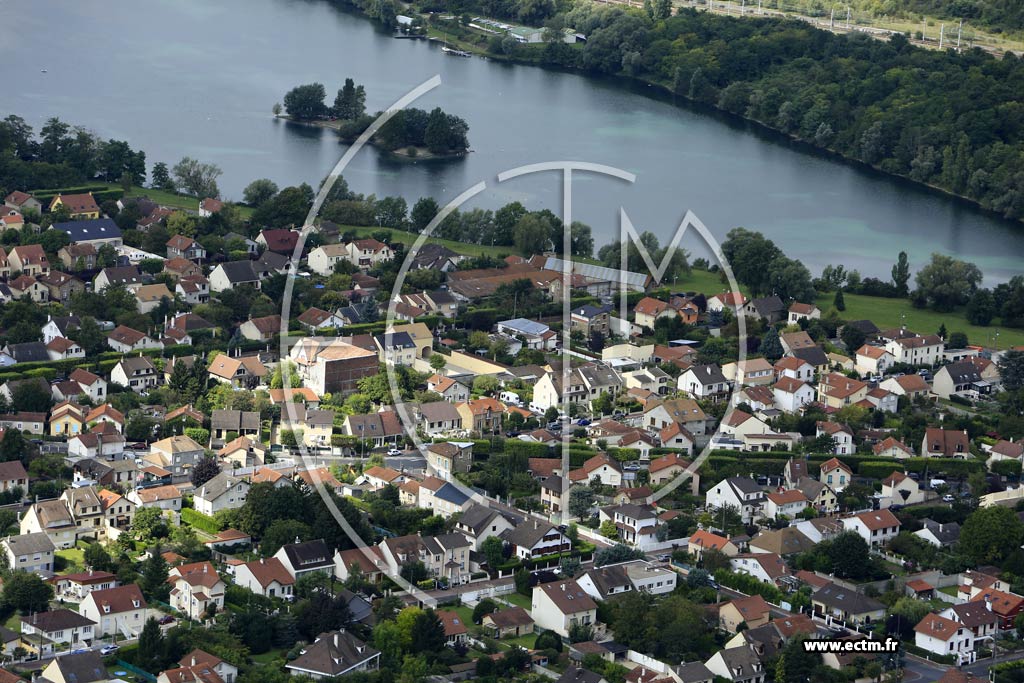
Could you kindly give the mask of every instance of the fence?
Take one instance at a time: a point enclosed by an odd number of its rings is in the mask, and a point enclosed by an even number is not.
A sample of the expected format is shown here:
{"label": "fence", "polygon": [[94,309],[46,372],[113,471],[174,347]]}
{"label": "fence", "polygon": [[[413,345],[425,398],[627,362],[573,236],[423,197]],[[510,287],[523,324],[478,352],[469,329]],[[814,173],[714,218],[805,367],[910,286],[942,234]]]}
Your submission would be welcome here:
{"label": "fence", "polygon": [[157,681],[157,677],[152,674],[141,669],[129,663],[122,660],[117,660],[114,674],[119,676],[121,672],[117,671],[116,669],[120,668],[130,672],[136,676],[148,681],[153,682]]}

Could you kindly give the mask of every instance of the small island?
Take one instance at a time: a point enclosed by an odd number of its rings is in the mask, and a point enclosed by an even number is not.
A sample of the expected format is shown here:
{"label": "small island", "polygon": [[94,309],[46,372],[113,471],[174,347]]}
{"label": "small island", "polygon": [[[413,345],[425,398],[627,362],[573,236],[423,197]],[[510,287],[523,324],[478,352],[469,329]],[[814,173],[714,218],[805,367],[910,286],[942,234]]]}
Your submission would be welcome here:
{"label": "small island", "polygon": [[[373,135],[370,143],[399,157],[413,159],[434,159],[461,156],[469,151],[468,124],[460,117],[445,112],[439,107],[428,112],[422,109],[410,108],[399,111]],[[336,96],[332,106],[326,105],[326,88],[320,83],[300,85],[289,91],[284,98],[284,106],[275,103],[273,112],[276,117],[298,123],[335,129],[344,142],[354,142],[381,113],[367,114],[365,105],[366,95],[364,87],[347,78]]]}

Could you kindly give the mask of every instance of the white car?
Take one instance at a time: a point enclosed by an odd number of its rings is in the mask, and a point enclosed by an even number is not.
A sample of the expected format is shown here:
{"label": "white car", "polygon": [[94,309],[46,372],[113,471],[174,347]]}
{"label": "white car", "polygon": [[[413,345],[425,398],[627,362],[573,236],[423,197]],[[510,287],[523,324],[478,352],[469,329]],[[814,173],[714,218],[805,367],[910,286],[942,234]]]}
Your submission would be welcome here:
{"label": "white car", "polygon": [[390,448],[387,452],[387,456],[393,457],[402,455],[403,451],[399,449],[395,448]]}
{"label": "white car", "polygon": [[119,645],[107,645],[101,648],[100,653],[103,656],[108,656],[115,653],[119,650]]}
{"label": "white car", "polygon": [[955,498],[952,494],[947,494],[942,497],[943,502],[947,503],[951,503],[955,502]]}

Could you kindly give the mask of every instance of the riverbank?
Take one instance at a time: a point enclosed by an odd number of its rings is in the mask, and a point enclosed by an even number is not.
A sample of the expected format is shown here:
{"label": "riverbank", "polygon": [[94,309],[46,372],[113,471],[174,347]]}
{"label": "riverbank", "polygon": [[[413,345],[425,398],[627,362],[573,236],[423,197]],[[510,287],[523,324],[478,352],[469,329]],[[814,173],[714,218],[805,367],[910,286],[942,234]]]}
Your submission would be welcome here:
{"label": "riverbank", "polygon": [[[396,160],[413,161],[442,161],[462,158],[473,150],[467,149],[463,151],[443,154],[433,152],[427,146],[404,145],[395,149],[387,149],[382,147],[372,138],[367,142],[383,153]],[[275,114],[273,118],[292,124],[333,130],[339,133],[339,139],[342,143],[353,144],[359,136],[348,137],[340,134],[341,131],[353,122],[340,119],[326,119],[310,120],[296,119],[285,114]]]}
{"label": "riverbank", "polygon": [[[1013,208],[1012,194],[1004,182],[997,190],[985,191],[973,196],[961,193],[972,186],[964,179],[955,182],[946,180],[959,174],[970,174],[972,167],[967,156],[987,153],[988,147],[967,148],[967,153],[957,162],[964,164],[949,171],[942,157],[951,148],[931,150],[935,172],[924,178],[913,177],[888,154],[879,154],[874,163],[862,158],[861,147],[854,144],[856,156],[850,154],[850,137],[843,129],[809,137],[803,130],[786,130],[776,123],[750,114],[751,107],[730,108],[722,105],[725,95],[734,84],[750,89],[762,86],[759,81],[735,81],[721,91],[721,96],[710,101],[693,96],[692,78],[689,90],[663,78],[618,73],[611,75],[595,74],[593,70],[580,66],[583,44],[531,43],[510,43],[500,37],[465,26],[457,20],[442,21],[433,16],[434,23],[427,31],[435,40],[443,37],[446,43],[471,53],[504,63],[537,66],[552,70],[622,81],[631,85],[635,92],[679,104],[685,102],[687,107],[708,109],[725,118],[740,122],[762,132],[777,136],[804,152],[810,150],[873,172],[965,203],[990,215],[1012,222],[1017,230],[1024,219],[1020,210]],[[990,177],[1010,172],[1008,168],[990,172]],[[856,131],[858,121],[846,124]],[[842,142],[846,149],[842,149],[833,144]],[[744,21],[738,17],[726,21]],[[953,134],[955,143],[957,132],[955,128]],[[959,148],[952,153],[960,154]]]}

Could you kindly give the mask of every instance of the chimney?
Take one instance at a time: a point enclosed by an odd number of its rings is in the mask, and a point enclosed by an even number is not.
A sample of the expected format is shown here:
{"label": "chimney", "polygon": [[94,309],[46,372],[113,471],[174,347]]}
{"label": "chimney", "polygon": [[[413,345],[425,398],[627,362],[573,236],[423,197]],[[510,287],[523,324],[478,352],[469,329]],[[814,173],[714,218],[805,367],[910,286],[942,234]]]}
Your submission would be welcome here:
{"label": "chimney", "polygon": [[992,610],[992,605],[991,598],[989,594],[985,594],[985,601],[986,609],[991,612]]}
{"label": "chimney", "polygon": [[334,635],[334,644],[336,648],[339,644],[339,634],[336,632]]}
{"label": "chimney", "polygon": [[193,667],[197,665],[197,660],[195,656],[193,655],[191,659],[191,666],[193,666]]}

